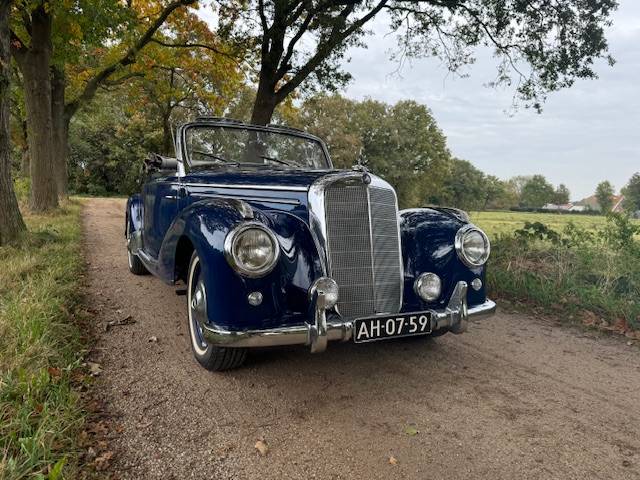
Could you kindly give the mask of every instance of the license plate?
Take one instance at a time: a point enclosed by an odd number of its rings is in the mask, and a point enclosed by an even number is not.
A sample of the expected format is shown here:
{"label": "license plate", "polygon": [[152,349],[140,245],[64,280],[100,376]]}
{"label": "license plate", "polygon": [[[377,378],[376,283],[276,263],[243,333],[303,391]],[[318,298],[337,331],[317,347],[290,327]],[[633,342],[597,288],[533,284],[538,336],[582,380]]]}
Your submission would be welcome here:
{"label": "license plate", "polygon": [[430,334],[433,329],[431,314],[430,312],[417,313],[356,319],[354,322],[354,343],[361,343],[391,338]]}

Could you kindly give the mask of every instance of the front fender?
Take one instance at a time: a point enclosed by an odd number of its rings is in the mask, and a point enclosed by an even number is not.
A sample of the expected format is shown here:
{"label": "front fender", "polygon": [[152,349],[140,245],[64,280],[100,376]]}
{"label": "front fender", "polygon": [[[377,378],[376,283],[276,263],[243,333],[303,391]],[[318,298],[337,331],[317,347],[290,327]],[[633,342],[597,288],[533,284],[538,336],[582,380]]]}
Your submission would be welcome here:
{"label": "front fender", "polygon": [[[400,228],[405,274],[403,311],[414,311],[427,308],[444,308],[452,294],[457,282],[466,281],[469,285],[473,279],[478,278],[482,280],[483,287],[478,291],[468,288],[468,302],[470,306],[483,303],[486,299],[485,288],[485,267],[469,268],[459,259],[455,249],[454,242],[457,231],[468,223],[462,216],[449,212],[427,208],[400,210]],[[438,301],[431,303],[424,302],[414,293],[414,284],[417,277],[424,272],[436,273],[442,279],[443,294]]]}
{"label": "front fender", "polygon": [[[207,296],[207,316],[210,323],[220,327],[243,329],[267,328],[299,323],[308,317],[310,305],[308,291],[312,282],[322,274],[320,259],[309,229],[303,221],[290,213],[278,211],[262,211],[253,207],[253,221],[260,222],[272,230],[278,239],[281,252],[279,261],[274,270],[262,278],[252,279],[241,276],[228,264],[224,254],[224,241],[230,230],[245,220],[232,199],[207,199],[194,203],[181,212],[171,226],[160,249],[158,274],[168,281],[176,281],[176,254],[180,240],[187,238],[200,257]],[[248,305],[247,294],[258,290],[263,296],[263,303],[258,306]]]}

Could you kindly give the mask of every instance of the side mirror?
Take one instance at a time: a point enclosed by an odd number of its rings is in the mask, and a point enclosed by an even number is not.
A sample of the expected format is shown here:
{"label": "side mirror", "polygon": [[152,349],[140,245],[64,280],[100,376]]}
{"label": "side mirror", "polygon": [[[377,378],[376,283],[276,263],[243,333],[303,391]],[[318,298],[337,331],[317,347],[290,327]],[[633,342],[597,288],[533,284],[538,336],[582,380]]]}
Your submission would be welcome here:
{"label": "side mirror", "polygon": [[176,158],[163,156],[155,153],[150,153],[148,158],[144,160],[144,169],[145,173],[151,173],[159,171],[176,171],[178,166],[178,161]]}

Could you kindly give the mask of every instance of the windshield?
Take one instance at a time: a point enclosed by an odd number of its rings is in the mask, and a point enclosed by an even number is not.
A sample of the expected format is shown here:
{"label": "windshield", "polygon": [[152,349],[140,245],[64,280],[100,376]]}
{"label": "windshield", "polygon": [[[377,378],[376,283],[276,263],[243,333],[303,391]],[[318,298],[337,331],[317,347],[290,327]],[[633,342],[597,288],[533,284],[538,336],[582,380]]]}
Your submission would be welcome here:
{"label": "windshield", "polygon": [[238,127],[212,126],[192,126],[187,129],[185,134],[187,158],[191,167],[228,164],[233,165],[265,165],[278,168],[300,168],[323,169],[329,168],[329,163],[321,143],[313,139],[291,134]]}

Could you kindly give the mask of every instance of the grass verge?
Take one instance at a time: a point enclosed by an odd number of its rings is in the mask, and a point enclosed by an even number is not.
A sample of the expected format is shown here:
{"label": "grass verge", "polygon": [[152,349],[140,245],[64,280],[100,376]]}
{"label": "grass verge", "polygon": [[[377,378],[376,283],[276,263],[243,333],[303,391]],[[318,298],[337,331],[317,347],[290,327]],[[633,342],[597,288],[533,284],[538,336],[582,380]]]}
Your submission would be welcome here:
{"label": "grass verge", "polygon": [[488,281],[492,296],[520,303],[529,310],[533,307],[547,314],[577,320],[586,325],[617,332],[640,340],[640,242],[636,239],[640,229],[637,224],[622,216],[611,216],[598,228],[578,226],[570,222],[561,232],[539,222],[527,223],[524,228],[509,234],[499,235],[493,240],[491,261],[488,270]]}
{"label": "grass verge", "polygon": [[80,303],[81,280],[84,266],[81,248],[80,204],[70,201],[55,214],[45,216],[27,215],[25,219],[30,231],[20,246],[0,247],[0,479],[32,478],[49,479],[74,478],[77,471],[78,453],[76,438],[84,420],[81,402],[76,383],[82,376],[81,367],[84,342],[74,315]]}

